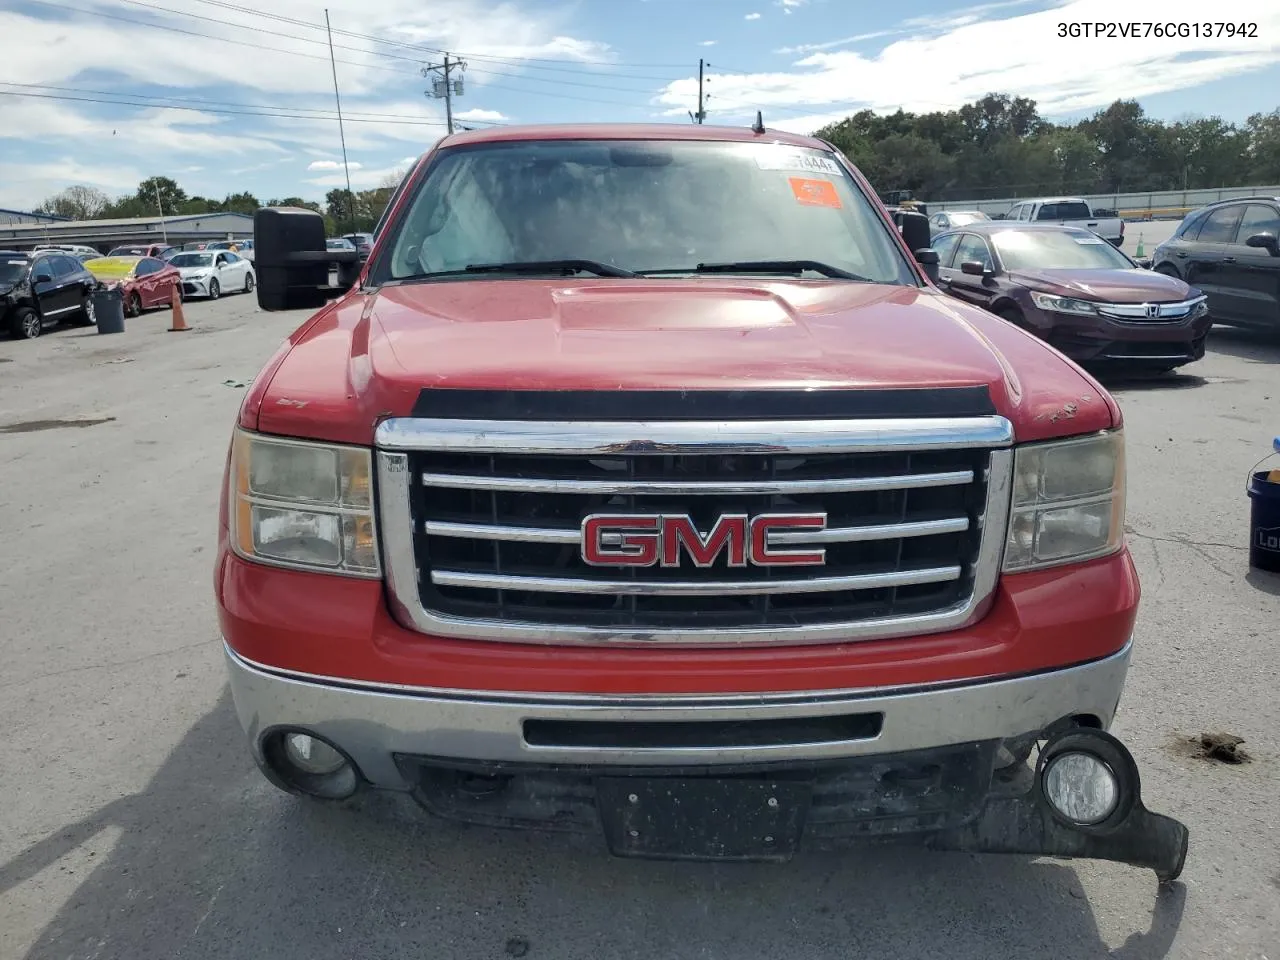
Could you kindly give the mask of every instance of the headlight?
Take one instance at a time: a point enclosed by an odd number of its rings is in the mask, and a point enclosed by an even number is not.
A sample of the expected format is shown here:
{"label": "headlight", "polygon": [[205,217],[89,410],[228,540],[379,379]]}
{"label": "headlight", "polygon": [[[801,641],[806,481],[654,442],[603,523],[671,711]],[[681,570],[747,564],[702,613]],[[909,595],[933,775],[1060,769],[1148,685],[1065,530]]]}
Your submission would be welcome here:
{"label": "headlight", "polygon": [[1031,297],[1035,305],[1045,311],[1085,315],[1097,314],[1096,305],[1087,301],[1064,297],[1038,292],[1032,292]]}
{"label": "headlight", "polygon": [[1097,558],[1119,549],[1123,538],[1125,488],[1123,432],[1111,431],[1082,438],[1021,446],[1015,451],[1014,486],[1004,563],[1006,573]]}
{"label": "headlight", "polygon": [[369,449],[271,438],[237,430],[233,441],[231,470],[232,544],[240,556],[278,565],[371,577],[381,575],[371,495],[371,453]]}

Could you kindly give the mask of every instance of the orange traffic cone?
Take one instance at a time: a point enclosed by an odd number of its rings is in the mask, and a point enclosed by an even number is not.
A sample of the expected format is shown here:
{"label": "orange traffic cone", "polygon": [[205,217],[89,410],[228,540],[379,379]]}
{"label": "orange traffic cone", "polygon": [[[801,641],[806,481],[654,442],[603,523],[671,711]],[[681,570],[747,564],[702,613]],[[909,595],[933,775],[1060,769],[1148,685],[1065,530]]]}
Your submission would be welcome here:
{"label": "orange traffic cone", "polygon": [[172,313],[172,325],[169,329],[169,332],[185,332],[191,329],[186,323],[183,309],[181,292],[179,286],[175,285],[172,291],[171,301]]}

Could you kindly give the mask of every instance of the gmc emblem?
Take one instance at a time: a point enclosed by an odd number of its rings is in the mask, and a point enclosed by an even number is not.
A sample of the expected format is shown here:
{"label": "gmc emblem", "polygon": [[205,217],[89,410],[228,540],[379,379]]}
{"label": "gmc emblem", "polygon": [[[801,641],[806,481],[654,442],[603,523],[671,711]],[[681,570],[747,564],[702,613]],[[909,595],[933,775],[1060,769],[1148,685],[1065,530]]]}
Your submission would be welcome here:
{"label": "gmc emblem", "polygon": [[593,566],[650,567],[679,567],[685,554],[697,568],[709,568],[721,554],[726,554],[728,567],[811,566],[825,564],[825,548],[781,549],[771,545],[771,531],[824,530],[826,525],[826,513],[801,514],[722,515],[705,535],[699,531],[689,516],[657,514],[639,515],[596,514],[585,517],[581,526],[581,555],[584,562]]}

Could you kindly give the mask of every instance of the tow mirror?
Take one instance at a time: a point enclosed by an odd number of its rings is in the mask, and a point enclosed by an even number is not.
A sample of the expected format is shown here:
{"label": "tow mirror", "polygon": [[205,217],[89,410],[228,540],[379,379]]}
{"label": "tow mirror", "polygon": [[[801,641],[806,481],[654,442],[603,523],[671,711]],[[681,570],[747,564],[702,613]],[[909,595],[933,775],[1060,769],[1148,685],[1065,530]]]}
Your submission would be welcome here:
{"label": "tow mirror", "polygon": [[913,255],[917,263],[921,265],[926,275],[934,284],[938,283],[940,278],[939,271],[940,257],[936,250],[931,247],[926,247],[913,250]]}
{"label": "tow mirror", "polygon": [[[354,287],[362,265],[359,253],[354,250],[327,250],[324,221],[320,214],[304,208],[284,207],[259,208],[254,215],[255,265],[259,306],[265,310],[314,309]],[[337,283],[331,284],[331,266],[337,264]]]}
{"label": "tow mirror", "polygon": [[1280,242],[1274,234],[1267,232],[1262,232],[1248,237],[1246,243],[1248,247],[1265,249],[1273,256],[1280,256]]}
{"label": "tow mirror", "polygon": [[911,211],[898,210],[894,214],[894,219],[898,226],[905,242],[909,250],[914,251],[930,247],[932,238],[928,219],[925,215]]}

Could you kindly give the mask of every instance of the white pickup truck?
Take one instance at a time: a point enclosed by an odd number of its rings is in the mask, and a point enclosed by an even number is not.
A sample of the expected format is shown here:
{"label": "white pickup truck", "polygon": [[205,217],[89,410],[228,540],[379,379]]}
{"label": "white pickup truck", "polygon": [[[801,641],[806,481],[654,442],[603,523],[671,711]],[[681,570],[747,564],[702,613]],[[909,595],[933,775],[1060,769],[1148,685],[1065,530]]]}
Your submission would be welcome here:
{"label": "white pickup truck", "polygon": [[1124,221],[1118,217],[1100,218],[1092,211],[1088,202],[1081,198],[1060,197],[1024,200],[1014,205],[1002,219],[1023,222],[1055,223],[1087,229],[1107,240],[1117,248],[1122,245],[1124,234]]}

